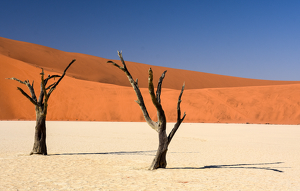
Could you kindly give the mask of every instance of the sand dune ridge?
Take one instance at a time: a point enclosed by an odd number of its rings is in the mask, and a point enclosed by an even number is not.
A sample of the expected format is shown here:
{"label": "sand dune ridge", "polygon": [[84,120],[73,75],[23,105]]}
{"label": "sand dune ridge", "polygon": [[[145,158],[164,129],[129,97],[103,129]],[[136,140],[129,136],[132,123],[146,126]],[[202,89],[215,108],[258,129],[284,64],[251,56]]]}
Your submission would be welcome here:
{"label": "sand dune ridge", "polygon": [[[0,84],[1,88],[0,101],[0,120],[35,120],[34,106],[15,89],[20,87],[27,91],[27,87],[13,81],[5,80],[5,78],[15,77],[24,80],[35,80],[35,90],[39,92],[39,86],[41,67],[45,68],[47,74],[61,73],[71,60],[75,57],[76,61],[68,71],[66,76],[51,96],[49,103],[48,120],[93,121],[144,121],[142,113],[134,100],[136,100],[135,94],[123,72],[106,63],[108,59],[77,53],[70,53],[39,45],[7,39],[0,37]],[[286,124],[300,124],[300,81],[275,81],[248,79],[167,68],[155,66],[151,66],[154,72],[154,83],[156,83],[163,70],[168,69],[163,85],[162,94],[162,104],[169,122],[176,122],[176,105],[182,83],[186,82],[186,89],[183,94],[181,108],[187,115],[184,122],[255,123]],[[152,118],[156,119],[156,112],[151,102],[147,88],[147,72],[150,66],[132,62],[126,62],[131,73],[134,78],[139,78],[139,82],[147,107]]]}

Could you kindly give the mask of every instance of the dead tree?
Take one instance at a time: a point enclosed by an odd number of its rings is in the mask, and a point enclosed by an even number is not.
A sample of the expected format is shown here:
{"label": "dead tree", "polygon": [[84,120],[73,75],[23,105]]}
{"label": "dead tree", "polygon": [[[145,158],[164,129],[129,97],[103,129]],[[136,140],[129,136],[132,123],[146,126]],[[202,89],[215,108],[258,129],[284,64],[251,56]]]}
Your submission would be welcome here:
{"label": "dead tree", "polygon": [[166,157],[168,146],[179,127],[186,115],[184,112],[182,119],[181,116],[180,104],[181,102],[181,97],[183,93],[185,84],[183,84],[178,100],[177,105],[177,121],[169,135],[167,137],[166,128],[166,117],[163,108],[162,108],[160,96],[161,96],[161,85],[167,71],[164,71],[162,75],[159,80],[155,96],[153,81],[153,73],[151,68],[149,69],[148,74],[149,75],[148,80],[148,86],[151,97],[153,103],[156,108],[157,112],[158,121],[156,122],[151,119],[145,106],[143,98],[138,85],[138,80],[134,81],[126,66],[122,56],[122,52],[118,51],[118,55],[122,63],[123,67],[119,65],[112,61],[108,61],[108,63],[112,63],[115,66],[124,71],[128,78],[130,83],[134,89],[137,97],[136,101],[139,105],[143,113],[145,119],[149,126],[158,132],[159,140],[159,144],[157,152],[155,157],[149,169],[149,170],[153,170],[159,168],[164,168],[167,166]]}
{"label": "dead tree", "polygon": [[[34,80],[31,85],[28,80],[22,81],[18,79],[13,77],[11,78],[6,78],[9,79],[14,80],[26,85],[30,91],[31,96],[28,95],[24,90],[19,87],[17,88],[29,101],[35,105],[36,117],[36,122],[33,148],[30,154],[30,155],[35,154],[47,155],[46,136],[46,119],[48,103],[49,98],[51,94],[55,89],[64,76],[68,68],[72,65],[75,60],[75,59],[71,61],[71,62],[66,68],[63,73],[62,76],[58,75],[49,75],[45,80],[44,75],[44,71],[42,67],[42,73],[40,73],[41,77],[41,85],[39,98],[37,99],[34,89]],[[53,83],[47,87],[46,87],[49,80],[54,79],[59,77],[58,81]]]}

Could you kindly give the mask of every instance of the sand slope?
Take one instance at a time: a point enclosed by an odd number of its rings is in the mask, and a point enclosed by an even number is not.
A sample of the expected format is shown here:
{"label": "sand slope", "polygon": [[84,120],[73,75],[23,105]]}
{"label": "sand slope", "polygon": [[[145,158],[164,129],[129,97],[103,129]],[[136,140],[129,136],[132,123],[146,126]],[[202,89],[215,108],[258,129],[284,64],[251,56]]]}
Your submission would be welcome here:
{"label": "sand slope", "polygon": [[[66,52],[51,48],[39,45],[7,39],[0,37],[0,54],[19,60],[32,65],[50,69],[48,70],[62,73],[65,67],[71,60],[76,59],[76,63],[68,71],[67,75],[73,77],[80,79],[124,86],[130,86],[126,76],[119,70],[106,63],[108,59],[83,54]],[[261,80],[241,78],[198,72],[154,66],[126,61],[128,67],[133,77],[139,79],[139,87],[147,87],[147,72],[150,67],[154,70],[154,81],[156,82],[164,70],[168,70],[164,83],[164,88],[176,89],[180,89],[184,81],[186,84],[186,88],[189,89],[214,88],[227,87],[259,86],[266,85],[291,84],[300,83],[300,82],[288,81],[277,81]],[[126,51],[123,54],[125,61],[126,59]],[[120,63],[118,59],[114,62]]]}
{"label": "sand slope", "polygon": [[[40,90],[40,67],[46,68],[46,74],[60,73],[74,57],[78,60],[71,67],[66,76],[51,96],[49,103],[48,120],[117,121],[144,121],[140,108],[134,101],[136,96],[125,75],[116,68],[106,63],[107,59],[75,53],[69,53],[38,45],[0,38],[0,116],[0,120],[35,120],[34,106],[16,89],[17,85],[28,92],[27,87],[16,82],[4,78],[15,77],[21,80],[29,79],[35,81],[36,95]],[[300,82],[254,80],[189,71],[172,69],[169,68],[163,85],[162,102],[168,121],[176,121],[176,105],[181,86],[184,80],[187,88],[183,95],[181,109],[187,113],[186,122],[258,123],[285,124],[300,124]],[[138,77],[143,95],[151,116],[155,119],[156,113],[150,99],[146,85],[147,76],[144,75],[150,66],[136,63],[128,62],[128,67],[134,77]],[[155,74],[160,73],[166,68],[152,66]]]}

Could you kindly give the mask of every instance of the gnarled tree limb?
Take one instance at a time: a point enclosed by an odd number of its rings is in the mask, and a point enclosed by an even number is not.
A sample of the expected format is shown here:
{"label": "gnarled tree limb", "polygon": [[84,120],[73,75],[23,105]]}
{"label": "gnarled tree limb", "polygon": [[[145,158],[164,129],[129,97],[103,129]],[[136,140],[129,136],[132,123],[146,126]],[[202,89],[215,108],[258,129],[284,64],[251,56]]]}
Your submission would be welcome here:
{"label": "gnarled tree limb", "polygon": [[[45,88],[46,86],[48,81],[49,80],[53,78],[54,78],[55,81],[55,78],[58,78],[62,76],[58,75],[50,75],[52,76],[48,75],[48,76],[45,80],[44,78]],[[46,88],[46,89],[47,89],[48,88]]]}
{"label": "gnarled tree limb", "polygon": [[[165,116],[165,115],[159,100],[160,100],[160,93],[162,92],[158,91],[156,92],[158,95],[158,97],[156,97],[154,92],[153,77],[153,72],[151,68],[150,68],[148,72],[149,73],[148,82],[149,91],[151,98],[152,101],[157,110],[158,119],[160,123],[165,119],[161,119],[166,117]],[[162,75],[161,79],[159,83],[159,87],[161,88],[162,79],[163,79],[165,72]]]}
{"label": "gnarled tree limb", "polygon": [[34,81],[32,82],[32,86],[29,82],[29,80],[22,81],[16,78],[12,77],[13,78],[5,78],[7,79],[14,80],[22,84],[24,84],[28,87],[29,91],[30,89],[31,97],[22,89],[19,87],[18,86],[18,90],[27,98],[35,105],[37,105],[37,99],[34,91],[33,84],[34,86]]}
{"label": "gnarled tree limb", "polygon": [[155,123],[150,117],[149,115],[143,99],[142,95],[138,86],[138,80],[134,81],[130,73],[127,69],[125,62],[122,56],[122,52],[119,52],[118,50],[118,56],[120,57],[123,67],[119,65],[112,61],[108,61],[107,63],[110,63],[124,72],[125,72],[126,76],[128,77],[129,81],[133,88],[136,94],[137,98],[136,102],[138,103],[142,111],[144,117],[146,121],[149,125],[152,128],[157,131],[158,131],[158,129]]}
{"label": "gnarled tree limb", "polygon": [[184,90],[185,84],[183,84],[180,94],[178,98],[177,107],[177,121],[172,130],[169,134],[168,139],[168,143],[170,143],[173,137],[178,129],[180,125],[184,119],[186,115],[185,111],[183,116],[181,119],[181,112],[180,105],[182,100],[181,99],[182,95]]}
{"label": "gnarled tree limb", "polygon": [[56,82],[53,83],[47,87],[46,86],[46,90],[48,90],[56,84]]}
{"label": "gnarled tree limb", "polygon": [[[166,69],[162,74],[160,78],[159,79],[156,92],[156,98],[158,103],[161,104],[161,98],[160,100],[161,93],[161,89],[163,80],[167,71]],[[161,118],[160,112],[157,112],[158,121],[159,121],[163,120]]]}
{"label": "gnarled tree limb", "polygon": [[5,78],[7,79],[14,80],[18,82],[26,85],[29,81],[25,80],[24,82],[16,78],[12,77],[13,78]]}
{"label": "gnarled tree limb", "polygon": [[73,59],[65,69],[63,73],[63,74],[59,79],[50,89],[47,96],[50,97],[51,93],[53,92],[56,87],[60,82],[63,78],[65,76],[66,72],[71,65],[77,60],[75,59]]}
{"label": "gnarled tree limb", "polygon": [[16,88],[27,98],[35,105],[37,105],[36,101],[33,100],[24,90],[19,87]]}
{"label": "gnarled tree limb", "polygon": [[156,96],[158,103],[161,103],[161,98],[160,100],[161,92],[162,82],[165,76],[165,74],[167,71],[166,69],[161,76],[158,83],[156,94]]}

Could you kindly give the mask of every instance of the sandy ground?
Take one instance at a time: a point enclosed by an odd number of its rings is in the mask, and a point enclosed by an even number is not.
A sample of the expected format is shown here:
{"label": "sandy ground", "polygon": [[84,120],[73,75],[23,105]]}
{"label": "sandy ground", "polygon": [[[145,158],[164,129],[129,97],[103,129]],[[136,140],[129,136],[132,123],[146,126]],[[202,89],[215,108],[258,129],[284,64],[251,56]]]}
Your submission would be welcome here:
{"label": "sandy ground", "polygon": [[[153,159],[158,143],[157,133],[144,123],[108,122],[47,122],[47,136],[48,156],[29,156],[33,143],[34,128],[35,122],[29,121],[0,121],[0,190],[257,190],[300,190],[300,126],[276,125],[226,124],[215,124],[183,123],[169,146],[167,157],[168,165],[166,169],[160,169],[153,171],[147,170]],[[169,123],[168,130],[173,126]]]}

